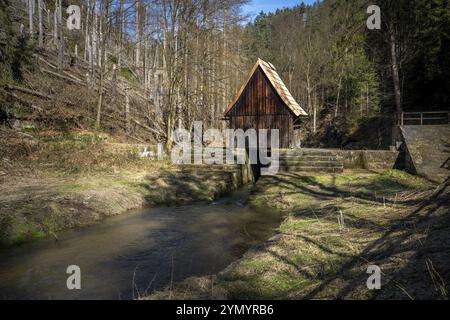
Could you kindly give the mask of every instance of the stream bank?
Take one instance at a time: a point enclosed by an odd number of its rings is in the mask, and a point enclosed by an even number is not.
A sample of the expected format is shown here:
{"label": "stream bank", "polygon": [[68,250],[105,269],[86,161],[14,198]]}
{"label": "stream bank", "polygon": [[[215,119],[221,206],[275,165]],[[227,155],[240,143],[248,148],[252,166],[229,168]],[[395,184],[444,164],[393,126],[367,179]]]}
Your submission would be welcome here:
{"label": "stream bank", "polygon": [[[315,175],[281,174],[275,177],[263,177],[258,181],[249,198],[249,203],[255,207],[268,206],[280,210],[288,216],[278,229],[278,234],[248,251],[243,258],[233,263],[220,273],[205,277],[193,277],[147,297],[147,299],[446,299],[450,273],[448,266],[450,262],[450,222],[448,218],[450,193],[449,183],[437,187],[422,179],[399,171],[392,170],[381,173],[361,172],[348,172],[338,175]],[[366,286],[368,265],[377,264],[382,270],[382,290],[369,290]],[[441,245],[436,251],[436,243]]]}
{"label": "stream bank", "polygon": [[[126,214],[109,218],[101,223],[78,230],[70,230],[59,233],[59,241],[55,242],[51,239],[35,241],[23,245],[0,250],[0,299],[135,299],[191,276],[199,276],[218,272],[240,257],[252,246],[271,237],[280,223],[282,218],[277,212],[269,210],[257,211],[251,209],[246,203],[249,186],[240,189],[230,195],[211,202],[207,201],[186,205],[135,210]],[[81,271],[81,290],[68,290],[66,286],[67,277],[66,268],[71,265],[77,265]]]}
{"label": "stream bank", "polygon": [[229,171],[222,172],[206,168],[194,171],[171,168],[165,169],[161,168],[156,172],[123,172],[119,174],[61,177],[47,177],[19,179],[0,186],[0,205],[2,209],[0,217],[0,246],[8,246],[50,236],[57,238],[57,233],[63,230],[87,226],[100,221],[107,217],[114,216],[136,209],[146,207],[169,206],[186,204],[201,201],[211,201],[229,193],[242,185],[236,177],[237,172]]}
{"label": "stream bank", "polygon": [[200,166],[176,166],[167,161],[153,161],[140,157],[139,148],[129,144],[108,143],[83,137],[74,141],[62,138],[55,141],[27,140],[14,141],[6,139],[0,150],[0,247],[7,247],[46,237],[58,238],[58,232],[69,229],[83,227],[96,223],[107,217],[114,216],[136,209],[147,207],[182,205],[199,201],[211,201],[229,193],[249,182],[246,170],[240,166]]}

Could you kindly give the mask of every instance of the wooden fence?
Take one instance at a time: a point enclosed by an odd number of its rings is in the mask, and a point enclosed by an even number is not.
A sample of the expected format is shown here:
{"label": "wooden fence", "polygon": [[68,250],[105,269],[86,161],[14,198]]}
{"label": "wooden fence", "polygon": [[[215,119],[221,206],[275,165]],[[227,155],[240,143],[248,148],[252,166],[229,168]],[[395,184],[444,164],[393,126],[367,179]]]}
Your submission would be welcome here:
{"label": "wooden fence", "polygon": [[398,126],[411,125],[431,125],[446,124],[450,124],[450,111],[432,111],[428,112],[404,112],[396,114],[396,123]]}

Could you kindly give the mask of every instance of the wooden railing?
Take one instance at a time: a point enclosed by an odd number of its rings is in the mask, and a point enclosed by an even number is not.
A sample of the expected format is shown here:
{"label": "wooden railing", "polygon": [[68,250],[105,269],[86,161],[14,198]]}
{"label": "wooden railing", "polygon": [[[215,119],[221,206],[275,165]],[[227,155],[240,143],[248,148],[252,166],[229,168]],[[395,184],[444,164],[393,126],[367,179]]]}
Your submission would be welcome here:
{"label": "wooden railing", "polygon": [[446,124],[450,124],[450,111],[432,111],[428,112],[404,112],[396,114],[396,123],[398,126],[411,125],[429,125]]}

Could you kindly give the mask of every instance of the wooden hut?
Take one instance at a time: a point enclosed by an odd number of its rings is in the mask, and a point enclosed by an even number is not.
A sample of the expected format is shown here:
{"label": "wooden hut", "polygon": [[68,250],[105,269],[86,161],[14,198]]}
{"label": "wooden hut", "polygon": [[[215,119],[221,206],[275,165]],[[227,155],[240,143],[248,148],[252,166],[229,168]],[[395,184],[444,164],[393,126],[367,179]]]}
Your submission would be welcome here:
{"label": "wooden hut", "polygon": [[251,128],[258,130],[261,129],[279,129],[280,139],[280,148],[300,147],[299,119],[308,115],[294,99],[279,76],[273,65],[262,60],[258,59],[247,78],[234,98],[228,106],[225,112],[225,117],[229,122],[230,128],[247,130]]}

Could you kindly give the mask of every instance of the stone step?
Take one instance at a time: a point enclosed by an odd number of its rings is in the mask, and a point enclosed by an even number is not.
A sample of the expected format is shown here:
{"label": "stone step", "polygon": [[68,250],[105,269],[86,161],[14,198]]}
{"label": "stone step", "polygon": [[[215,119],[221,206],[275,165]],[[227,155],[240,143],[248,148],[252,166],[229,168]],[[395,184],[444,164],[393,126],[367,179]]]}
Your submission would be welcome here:
{"label": "stone step", "polygon": [[317,167],[297,166],[281,166],[279,169],[280,172],[314,172],[335,173],[342,173],[344,168],[340,167]]}
{"label": "stone step", "polygon": [[311,167],[343,167],[343,162],[335,161],[306,161],[300,160],[294,159],[296,160],[291,160],[285,161],[287,160],[281,160],[278,162],[280,167],[281,166],[290,166]]}
{"label": "stone step", "polygon": [[280,150],[280,155],[288,155],[299,156],[297,155],[303,156],[301,155],[310,156],[334,156],[339,155],[339,151],[320,149],[294,149],[292,150]]}
{"label": "stone step", "polygon": [[288,161],[292,160],[311,161],[343,161],[343,157],[339,156],[326,156],[322,155],[318,156],[305,155],[301,156],[289,155],[280,155],[280,160],[288,160]]}
{"label": "stone step", "polygon": [[199,170],[216,171],[220,171],[227,172],[239,170],[239,167],[236,165],[223,165],[219,164],[205,165],[185,164],[178,166],[182,170]]}
{"label": "stone step", "polygon": [[338,153],[326,152],[308,153],[294,152],[296,153],[279,153],[280,156],[289,156],[293,157],[304,156],[304,157],[308,156],[317,157],[336,156],[340,156],[342,154]]}
{"label": "stone step", "polygon": [[338,152],[338,150],[326,149],[310,149],[305,148],[301,149],[278,149],[280,153],[301,153],[310,154],[327,153]]}

